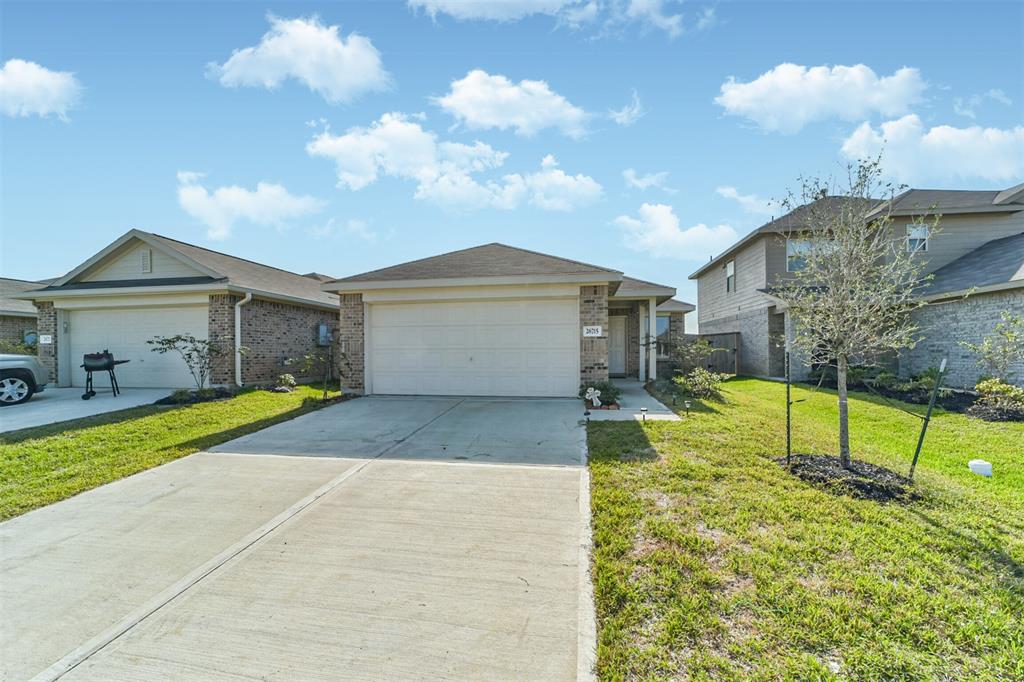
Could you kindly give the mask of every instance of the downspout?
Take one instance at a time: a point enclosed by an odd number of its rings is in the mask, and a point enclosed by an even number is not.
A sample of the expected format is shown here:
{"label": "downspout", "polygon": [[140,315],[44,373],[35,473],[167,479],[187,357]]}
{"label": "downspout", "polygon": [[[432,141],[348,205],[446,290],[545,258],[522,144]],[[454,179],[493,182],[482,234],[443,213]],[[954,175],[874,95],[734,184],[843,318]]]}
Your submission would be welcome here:
{"label": "downspout", "polygon": [[235,384],[239,387],[243,386],[242,378],[241,341],[241,307],[248,303],[252,300],[253,295],[251,291],[245,293],[245,296],[235,304],[234,309],[235,313],[234,320],[234,356]]}

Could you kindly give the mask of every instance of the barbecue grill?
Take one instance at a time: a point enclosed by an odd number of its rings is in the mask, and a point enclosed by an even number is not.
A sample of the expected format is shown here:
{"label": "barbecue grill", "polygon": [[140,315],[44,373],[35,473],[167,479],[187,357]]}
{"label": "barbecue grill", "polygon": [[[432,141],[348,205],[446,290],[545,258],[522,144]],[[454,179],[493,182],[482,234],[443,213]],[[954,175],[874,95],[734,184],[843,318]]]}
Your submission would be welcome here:
{"label": "barbecue grill", "polygon": [[114,369],[116,365],[127,363],[129,360],[115,360],[111,353],[106,349],[100,353],[84,354],[82,367],[86,372],[86,386],[82,399],[87,400],[96,395],[93,385],[93,373],[105,371],[109,374],[113,396],[117,396],[120,392]]}

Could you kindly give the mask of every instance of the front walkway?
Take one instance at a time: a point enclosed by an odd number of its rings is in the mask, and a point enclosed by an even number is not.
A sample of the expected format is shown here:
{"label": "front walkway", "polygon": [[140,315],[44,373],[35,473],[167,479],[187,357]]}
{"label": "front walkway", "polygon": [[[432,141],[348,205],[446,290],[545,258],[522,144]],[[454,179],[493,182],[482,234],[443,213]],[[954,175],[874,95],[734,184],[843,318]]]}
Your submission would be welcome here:
{"label": "front walkway", "polygon": [[679,421],[680,417],[676,413],[649,394],[639,380],[616,378],[611,381],[621,389],[620,410],[592,410],[589,417],[590,421],[623,421],[642,420]]}
{"label": "front walkway", "polygon": [[96,378],[96,395],[88,400],[81,400],[84,388],[59,388],[49,387],[26,402],[19,405],[6,406],[0,409],[0,433],[86,417],[153,403],[157,400],[170,395],[174,388],[123,388],[119,396],[113,396],[108,384],[104,384],[102,379]]}

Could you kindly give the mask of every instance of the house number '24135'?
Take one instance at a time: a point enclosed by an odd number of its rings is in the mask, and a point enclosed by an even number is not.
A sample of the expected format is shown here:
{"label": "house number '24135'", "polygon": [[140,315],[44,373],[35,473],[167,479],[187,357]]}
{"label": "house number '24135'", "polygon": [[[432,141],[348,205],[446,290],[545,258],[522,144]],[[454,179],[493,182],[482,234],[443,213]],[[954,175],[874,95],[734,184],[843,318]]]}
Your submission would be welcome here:
{"label": "house number '24135'", "polygon": [[584,338],[591,337],[602,337],[602,326],[583,326],[582,330]]}

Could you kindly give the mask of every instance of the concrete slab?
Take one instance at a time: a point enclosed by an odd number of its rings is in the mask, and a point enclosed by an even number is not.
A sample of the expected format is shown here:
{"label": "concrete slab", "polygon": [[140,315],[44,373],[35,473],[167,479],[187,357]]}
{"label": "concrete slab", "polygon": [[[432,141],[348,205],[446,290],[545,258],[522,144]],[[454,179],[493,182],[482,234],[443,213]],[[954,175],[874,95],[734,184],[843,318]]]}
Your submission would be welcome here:
{"label": "concrete slab", "polygon": [[579,510],[584,469],[377,460],[366,464],[337,487],[73,669],[67,679],[363,679],[568,680],[577,678],[581,611],[590,607],[580,599],[586,554],[579,549],[585,521]]}
{"label": "concrete slab", "polygon": [[[677,421],[681,419],[676,413],[648,393],[642,384],[638,380],[618,379],[612,379],[613,383],[621,389],[620,410],[592,410],[589,419],[593,421],[627,421],[644,420]],[[646,407],[646,415],[642,409]]]}
{"label": "concrete slab", "polygon": [[397,397],[369,396],[327,408],[215,447],[213,451],[261,454],[447,461],[462,461],[579,466],[584,462],[585,437],[579,400]]}
{"label": "concrete slab", "polygon": [[301,467],[291,458],[197,454],[122,480],[0,524],[0,679],[26,680],[106,630],[300,500],[357,464],[354,460],[303,460]]}
{"label": "concrete slab", "polygon": [[175,389],[156,389],[124,388],[119,396],[113,396],[109,389],[99,388],[96,396],[87,401],[81,399],[83,388],[48,388],[20,405],[2,407],[0,411],[0,433],[81,418],[153,403],[157,400],[167,396]]}

